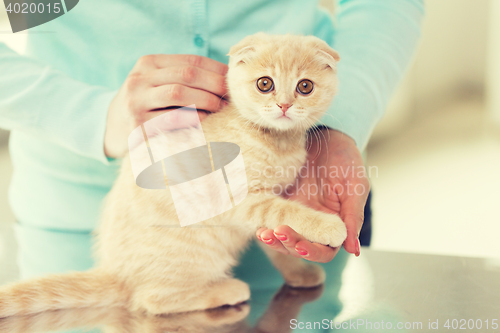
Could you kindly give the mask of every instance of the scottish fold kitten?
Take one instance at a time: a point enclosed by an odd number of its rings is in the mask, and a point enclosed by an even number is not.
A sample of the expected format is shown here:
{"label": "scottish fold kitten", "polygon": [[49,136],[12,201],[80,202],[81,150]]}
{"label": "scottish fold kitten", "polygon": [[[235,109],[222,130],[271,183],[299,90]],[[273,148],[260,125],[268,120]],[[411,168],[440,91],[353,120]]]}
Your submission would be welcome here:
{"label": "scottish fold kitten", "polygon": [[[299,170],[306,160],[306,142],[307,130],[320,119],[331,103],[337,89],[336,65],[340,56],[323,41],[313,36],[272,36],[261,33],[246,38],[231,48],[227,81],[231,102],[219,112],[208,117],[201,123],[207,142],[231,142],[239,145],[244,160],[249,188],[247,197],[238,205],[226,212],[203,222],[181,228],[169,190],[156,191],[136,186],[129,158],[125,158],[118,178],[107,198],[100,226],[97,231],[96,259],[97,267],[89,271],[47,276],[0,288],[0,317],[29,314],[49,310],[94,306],[122,306],[155,314],[194,311],[241,303],[251,298],[248,284],[231,276],[231,270],[238,262],[238,257],[260,227],[274,228],[280,225],[288,225],[310,241],[332,246],[340,246],[346,238],[346,228],[339,216],[321,212],[274,194],[271,187],[278,185],[283,188],[293,182],[298,174],[291,172],[275,174],[263,171],[270,169]],[[321,266],[263,248],[288,285],[295,287],[312,287],[324,283],[325,275]],[[200,200],[212,200],[211,204],[218,205],[215,198],[200,198]],[[189,133],[190,129],[179,129],[178,135]],[[162,134],[149,140],[163,140]]]}

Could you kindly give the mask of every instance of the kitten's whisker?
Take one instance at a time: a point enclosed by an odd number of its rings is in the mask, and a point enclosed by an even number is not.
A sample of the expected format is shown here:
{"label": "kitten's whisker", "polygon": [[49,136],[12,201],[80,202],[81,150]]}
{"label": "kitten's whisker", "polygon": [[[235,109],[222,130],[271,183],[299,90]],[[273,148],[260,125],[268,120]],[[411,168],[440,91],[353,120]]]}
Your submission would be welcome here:
{"label": "kitten's whisker", "polygon": [[[319,155],[321,152],[322,141],[320,137],[319,138],[319,134],[323,135],[323,139],[324,137],[324,136],[318,128],[311,120],[307,120],[308,122],[312,124],[312,125],[310,128],[317,141],[319,145],[317,148],[315,155],[313,159],[316,159]],[[328,146],[327,144],[326,146]],[[312,143],[311,144],[312,146]],[[328,147],[327,148],[328,150]]]}
{"label": "kitten's whisker", "polygon": [[232,120],[226,124],[222,130],[225,131],[228,129],[229,125],[231,125],[233,122],[238,120],[238,118],[236,118]]}
{"label": "kitten's whisker", "polygon": [[321,152],[321,148],[322,144],[321,140],[317,132],[318,131],[317,127],[313,124],[313,125],[312,129],[316,139],[319,145],[317,148],[314,158],[315,160],[318,157]]}
{"label": "kitten's whisker", "polygon": [[[325,142],[326,152],[327,159],[328,157],[329,152],[328,149],[329,138],[328,141],[323,133],[323,131],[318,128],[317,127],[317,131],[320,133],[323,138]],[[330,135],[328,130],[328,136]]]}
{"label": "kitten's whisker", "polygon": [[220,98],[220,102],[221,101],[223,100],[228,101],[224,99],[225,96],[229,94],[227,93],[223,94]]}
{"label": "kitten's whisker", "polygon": [[[269,143],[267,139],[267,134],[266,136],[264,132],[263,134],[265,139],[267,143]],[[256,121],[261,122],[259,121],[264,120],[261,115],[260,118]],[[261,132],[260,125],[259,123],[258,125],[259,127],[258,131]]]}
{"label": "kitten's whisker", "polygon": [[[344,128],[344,127],[342,123],[339,119],[335,118],[334,116],[327,113],[325,113],[324,116],[327,116],[332,118],[335,122],[339,123],[341,128],[341,132],[343,132]],[[319,120],[317,121],[326,126],[324,123]]]}
{"label": "kitten's whisker", "polygon": [[307,150],[308,152],[310,148],[311,149],[313,143],[310,137],[308,135],[307,139],[307,143],[308,145]]}

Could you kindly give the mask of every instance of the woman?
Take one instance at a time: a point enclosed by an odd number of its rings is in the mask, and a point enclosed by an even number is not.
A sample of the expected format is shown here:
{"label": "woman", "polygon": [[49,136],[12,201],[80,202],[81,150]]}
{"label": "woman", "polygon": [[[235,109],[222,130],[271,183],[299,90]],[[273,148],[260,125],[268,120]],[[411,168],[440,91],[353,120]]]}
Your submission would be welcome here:
{"label": "woman", "polygon": [[[260,31],[276,34],[313,34],[327,41],[342,57],[338,70],[340,90],[328,114],[322,120],[329,153],[323,152],[316,160],[317,164],[341,169],[363,166],[361,154],[375,125],[382,115],[388,100],[409,62],[419,36],[423,9],[423,0],[345,0],[338,3],[336,22],[313,1],[291,0],[265,1],[238,1],[195,0],[191,1],[89,0],[80,2],[72,11],[30,31],[26,56],[20,56],[0,43],[0,126],[11,131],[10,150],[15,170],[10,189],[10,201],[17,220],[16,233],[20,248],[19,265],[23,278],[54,272],[89,269],[93,263],[91,256],[91,232],[97,224],[102,200],[112,186],[120,160],[127,150],[127,137],[131,130],[168,107],[194,104],[206,112],[217,112],[225,95],[224,77],[229,47],[245,36]],[[346,189],[342,194],[335,193],[312,196],[298,191],[290,197],[318,209],[339,213],[347,225],[348,237],[344,244],[345,251],[359,255],[359,235],[369,188],[366,176],[341,176],[319,180],[309,176],[299,179],[300,183],[309,184],[323,180]],[[339,250],[305,241],[290,228],[280,227],[275,230],[259,230],[258,237],[274,249],[317,262],[329,262]],[[363,190],[349,192],[349,186]],[[245,273],[245,259],[240,272]],[[368,233],[363,241],[370,243]],[[251,261],[254,250],[246,258]]]}

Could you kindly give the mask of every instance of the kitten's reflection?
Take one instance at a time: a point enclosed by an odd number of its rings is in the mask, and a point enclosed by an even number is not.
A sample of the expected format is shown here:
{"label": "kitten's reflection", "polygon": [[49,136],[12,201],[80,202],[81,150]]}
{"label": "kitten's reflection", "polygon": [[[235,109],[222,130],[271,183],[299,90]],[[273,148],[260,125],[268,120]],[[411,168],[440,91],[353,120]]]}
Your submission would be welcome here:
{"label": "kitten's reflection", "polygon": [[302,306],[306,303],[316,300],[323,293],[323,287],[308,289],[294,289],[284,285],[274,297],[265,313],[259,320],[255,327],[250,327],[245,319],[250,311],[250,304],[241,304],[237,306],[221,308],[212,310],[165,316],[153,316],[140,313],[133,313],[121,308],[92,308],[50,311],[28,316],[11,317],[0,319],[0,333],[23,333],[80,329],[101,328],[103,333],[161,333],[178,332],[201,333],[250,333],[254,332],[279,333],[290,332],[290,319],[297,318]]}

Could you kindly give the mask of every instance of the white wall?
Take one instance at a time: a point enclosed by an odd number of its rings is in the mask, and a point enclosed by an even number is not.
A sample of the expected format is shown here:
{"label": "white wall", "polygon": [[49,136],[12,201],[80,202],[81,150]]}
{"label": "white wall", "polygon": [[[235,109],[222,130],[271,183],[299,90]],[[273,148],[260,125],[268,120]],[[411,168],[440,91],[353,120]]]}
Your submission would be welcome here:
{"label": "white wall", "polygon": [[431,97],[438,98],[440,94],[452,92],[458,89],[484,87],[485,75],[488,23],[488,13],[490,6],[490,0],[427,0],[426,4],[427,12],[423,32],[422,42],[415,67],[415,92],[418,99],[423,99]]}
{"label": "white wall", "polygon": [[[499,1],[491,0],[425,0],[426,14],[423,26],[421,43],[410,71],[395,95],[387,111],[386,116],[377,128],[373,136],[374,140],[380,139],[404,129],[405,124],[422,114],[426,116],[426,111],[437,105],[443,104],[451,99],[462,97],[467,94],[481,94],[485,87],[489,22],[491,2],[495,3],[495,7],[500,7]],[[498,40],[500,40],[500,14],[496,18],[498,29]],[[500,46],[497,59],[500,59]]]}
{"label": "white wall", "polygon": [[497,124],[497,130],[500,125],[500,1],[493,1],[491,5],[490,13],[489,17],[490,21],[490,26],[487,66],[488,64],[487,79],[487,99],[489,116],[493,123]]}

